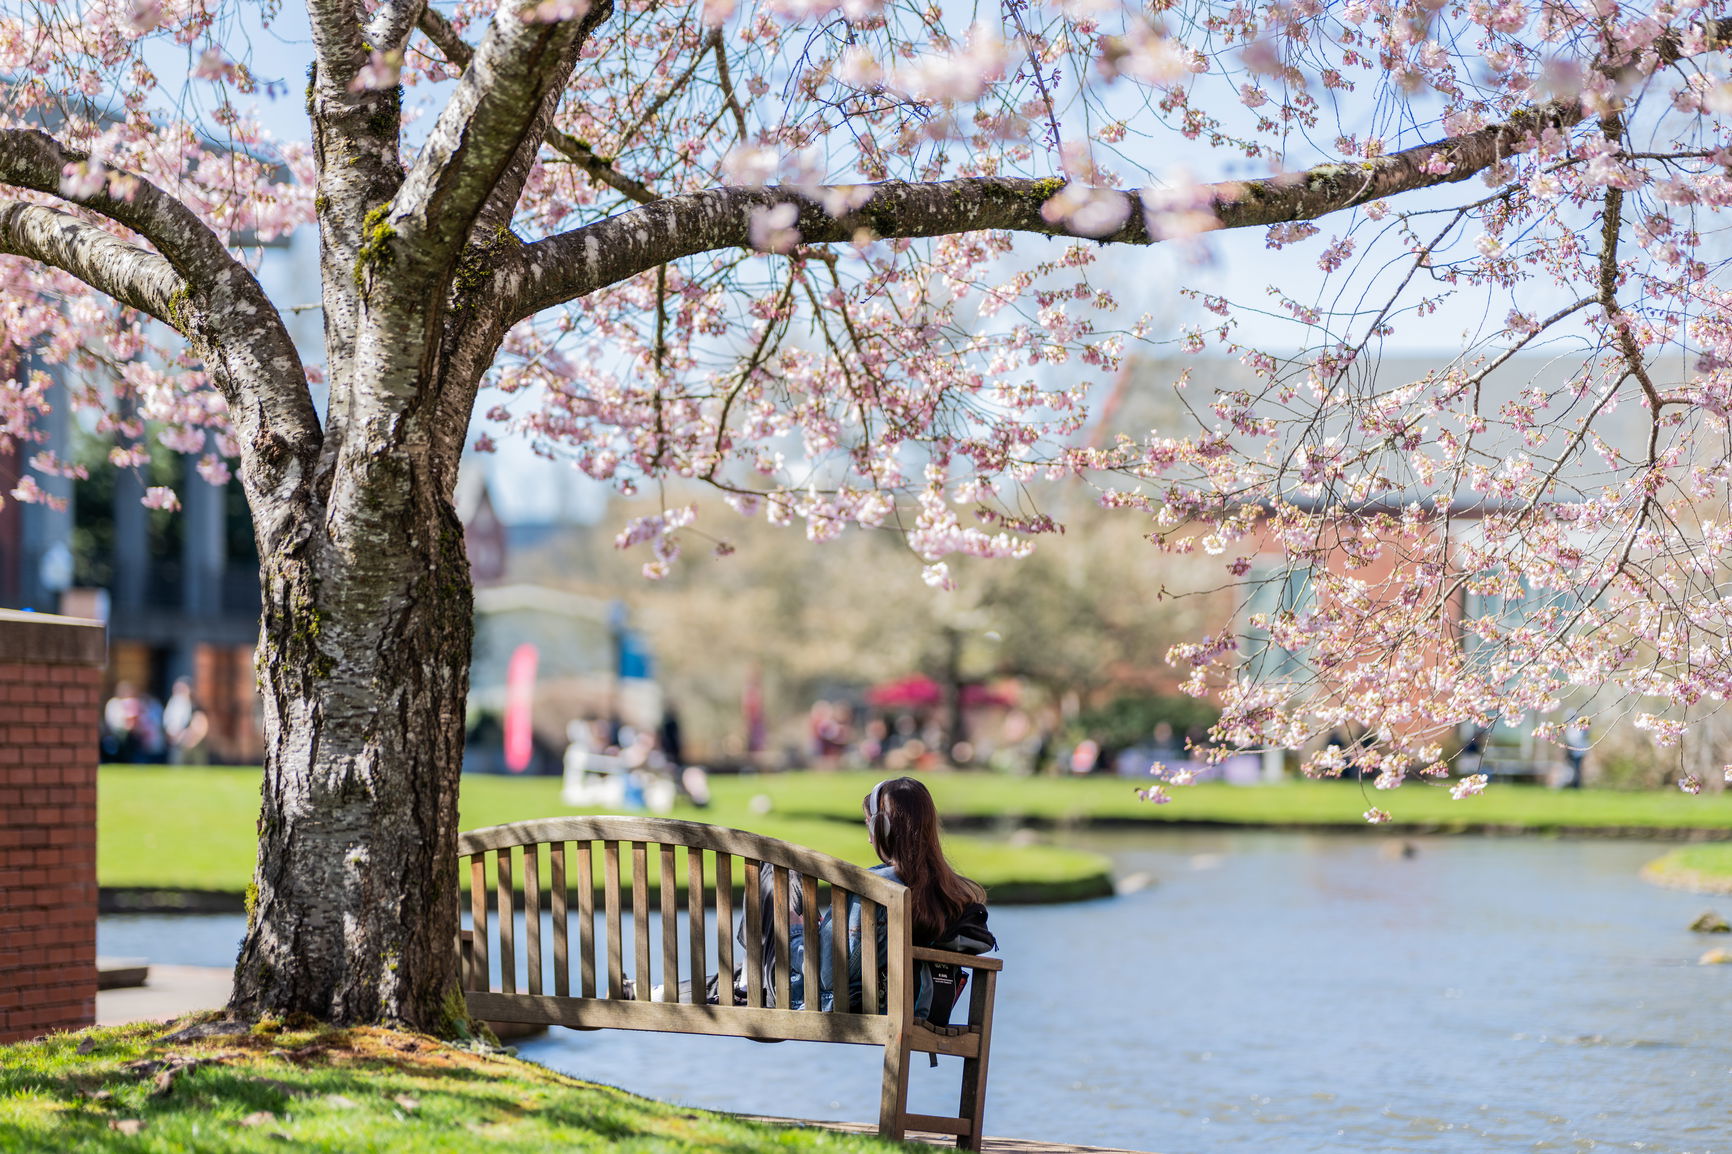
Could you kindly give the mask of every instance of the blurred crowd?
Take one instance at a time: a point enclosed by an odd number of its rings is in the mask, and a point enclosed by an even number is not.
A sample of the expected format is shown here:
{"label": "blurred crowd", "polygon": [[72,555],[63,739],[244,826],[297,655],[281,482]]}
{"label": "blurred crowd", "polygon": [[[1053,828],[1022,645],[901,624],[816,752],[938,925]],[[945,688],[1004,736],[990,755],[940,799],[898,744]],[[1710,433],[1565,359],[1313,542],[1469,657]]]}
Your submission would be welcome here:
{"label": "blurred crowd", "polygon": [[100,747],[104,761],[138,764],[207,764],[209,757],[210,717],[194,697],[190,678],[177,678],[166,703],[129,681],[119,681],[103,708]]}

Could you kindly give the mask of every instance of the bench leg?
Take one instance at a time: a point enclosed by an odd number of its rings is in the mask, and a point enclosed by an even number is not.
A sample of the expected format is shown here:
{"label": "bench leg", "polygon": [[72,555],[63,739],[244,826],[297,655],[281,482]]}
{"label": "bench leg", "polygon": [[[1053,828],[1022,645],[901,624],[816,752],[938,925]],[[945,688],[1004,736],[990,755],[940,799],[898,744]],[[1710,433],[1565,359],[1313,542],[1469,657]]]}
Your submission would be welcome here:
{"label": "bench leg", "polygon": [[983,1123],[992,1023],[993,996],[997,972],[977,970],[971,1000],[969,1022],[980,1029],[978,1057],[964,1060],[958,1116],[970,1123],[970,1132],[957,1138],[957,1148],[979,1151],[983,1140]]}
{"label": "bench leg", "polygon": [[881,1137],[900,1141],[904,1136],[910,1053],[907,1047],[906,1032],[898,1030],[892,1036],[885,1046],[879,1133]]}

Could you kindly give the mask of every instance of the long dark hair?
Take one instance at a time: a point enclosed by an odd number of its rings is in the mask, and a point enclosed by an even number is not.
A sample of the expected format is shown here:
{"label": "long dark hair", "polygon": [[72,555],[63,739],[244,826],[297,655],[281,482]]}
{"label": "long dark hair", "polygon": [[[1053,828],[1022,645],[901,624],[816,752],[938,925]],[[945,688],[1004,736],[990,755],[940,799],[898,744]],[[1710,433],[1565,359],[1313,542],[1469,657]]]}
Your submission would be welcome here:
{"label": "long dark hair", "polygon": [[940,821],[930,793],[920,781],[905,776],[880,783],[862,802],[875,850],[909,889],[914,936],[929,940],[943,930],[969,903],[985,901],[985,891],[977,883],[954,872],[942,851]]}

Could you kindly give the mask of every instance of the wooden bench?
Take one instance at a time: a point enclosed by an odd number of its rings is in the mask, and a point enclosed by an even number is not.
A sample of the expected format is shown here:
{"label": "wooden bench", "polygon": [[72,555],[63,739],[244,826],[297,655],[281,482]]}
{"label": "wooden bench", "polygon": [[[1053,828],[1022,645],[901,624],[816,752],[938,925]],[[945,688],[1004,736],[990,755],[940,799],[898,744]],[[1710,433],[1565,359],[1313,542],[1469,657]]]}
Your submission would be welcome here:
{"label": "wooden bench", "polygon": [[[980,1149],[997,960],[913,946],[907,889],[862,867],[772,838],[695,822],[639,817],[565,817],[504,825],[460,834],[460,872],[469,892],[458,899],[471,920],[460,941],[467,1006],[473,1017],[488,1021],[736,1036],[766,1041],[803,1040],[883,1046],[884,1054],[879,1133],[898,1140],[910,1129],[954,1135],[959,1148]],[[798,874],[806,924],[816,926],[823,911],[845,928],[850,895],[860,900],[862,1006],[850,1005],[848,933],[833,933],[831,962],[837,979],[832,1009],[820,1010],[820,938],[815,930],[806,941],[802,973],[804,1008],[790,1009],[790,870]],[[952,963],[972,969],[966,1023],[938,1029],[914,1017],[917,961]],[[964,1058],[959,1111],[954,1118],[909,1113],[906,1108],[910,1057],[919,1052]],[[744,966],[747,1005],[729,1004],[736,959],[735,910],[741,910],[752,963]],[[756,958],[766,921],[776,943],[772,1006]],[[680,979],[691,981],[686,1001],[652,1001],[652,958],[659,958],[661,983],[677,999]],[[876,929],[881,919],[889,931],[882,991]],[[719,973],[723,1004],[706,1004],[706,976]],[[771,909],[763,909],[761,872],[774,865]],[[629,903],[631,944],[626,941],[624,918]]]}

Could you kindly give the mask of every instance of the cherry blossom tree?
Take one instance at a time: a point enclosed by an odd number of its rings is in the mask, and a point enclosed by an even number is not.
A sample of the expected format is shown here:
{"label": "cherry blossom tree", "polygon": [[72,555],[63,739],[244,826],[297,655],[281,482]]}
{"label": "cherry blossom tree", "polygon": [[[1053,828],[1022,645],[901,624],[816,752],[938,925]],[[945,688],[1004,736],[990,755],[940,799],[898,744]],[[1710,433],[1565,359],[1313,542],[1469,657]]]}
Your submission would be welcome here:
{"label": "cherry blossom tree", "polygon": [[[28,446],[57,363],[104,428],[198,455],[209,478],[235,467],[256,519],[264,605],[258,663],[267,742],[259,865],[232,1009],[442,1027],[456,1004],[454,835],[472,598],[452,495],[461,451],[515,432],[626,492],[680,478],[722,489],[738,510],[830,539],[850,525],[900,524],[939,587],[950,555],[1019,556],[1059,525],[1023,498],[1027,481],[1081,474],[1167,548],[1217,555],[1230,576],[1269,541],[1310,572],[1315,596],[1256,623],[1316,674],[1307,687],[1247,673],[1230,630],[1174,652],[1224,703],[1223,740],[1291,744],[1345,718],[1387,735],[1385,778],[1437,766],[1436,735],[1464,719],[1543,708],[1569,683],[1616,681],[1659,702],[1644,724],[1675,737],[1674,708],[1723,697],[1732,679],[1721,576],[1732,355],[1717,208],[1732,200],[1720,4],[1445,0],[1253,3],[1018,0],[965,10],[887,0],[517,1],[307,0],[306,137],[273,139],[258,110],[288,92],[273,43],[293,40],[300,13],[224,0],[45,0],[0,5],[2,334],[10,365],[0,434]],[[1225,347],[1252,370],[1251,387],[1187,384],[1196,422],[1096,444],[1075,434],[1132,343],[1166,338],[1088,279],[1118,246],[1172,245],[1200,263],[1231,250],[1230,230],[1254,230],[1294,275],[1269,298],[1296,331],[1273,348],[1239,325],[1269,306],[1203,292],[1184,348]],[[300,350],[259,280],[257,244],[306,228],[317,232],[324,349]],[[1372,370],[1391,334],[1464,297],[1489,317],[1459,356],[1418,380],[1391,383]],[[1561,340],[1578,367],[1565,387],[1498,396],[1484,386],[1504,359]],[[700,528],[673,502],[620,534],[660,574]],[[1468,587],[1541,596],[1517,624],[1456,609]],[[1642,416],[1633,442],[1598,431],[1619,407]],[[38,453],[34,476],[72,467]],[[30,476],[9,497],[45,499]],[[1469,662],[1468,634],[1495,655]]]}

